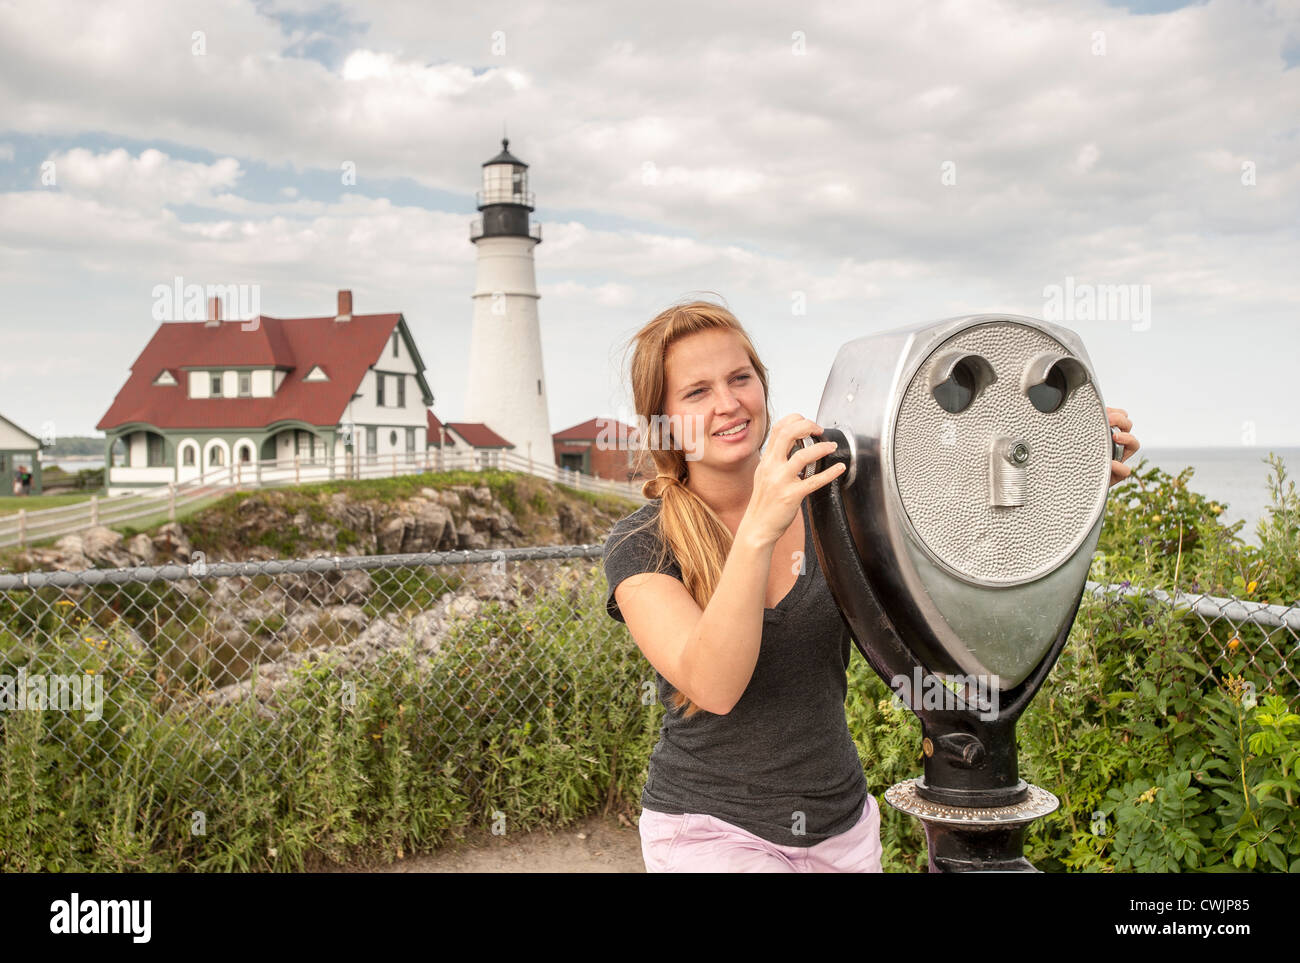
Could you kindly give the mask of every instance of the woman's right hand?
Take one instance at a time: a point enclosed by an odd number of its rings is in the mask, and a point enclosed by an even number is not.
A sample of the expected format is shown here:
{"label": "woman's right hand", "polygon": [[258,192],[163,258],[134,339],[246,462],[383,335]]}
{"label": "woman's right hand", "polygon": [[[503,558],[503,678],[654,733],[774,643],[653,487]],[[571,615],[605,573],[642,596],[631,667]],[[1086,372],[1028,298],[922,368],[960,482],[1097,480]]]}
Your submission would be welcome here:
{"label": "woman's right hand", "polygon": [[789,414],[775,423],[764,452],[755,471],[750,501],[736,534],[743,530],[761,543],[775,544],[790,526],[805,497],[843,474],[847,469],[842,462],[807,479],[799,477],[805,466],[834,452],[837,446],[834,442],[826,441],[800,448],[787,458],[787,454],[799,439],[812,435],[819,436],[824,430],[813,421],[798,414]]}

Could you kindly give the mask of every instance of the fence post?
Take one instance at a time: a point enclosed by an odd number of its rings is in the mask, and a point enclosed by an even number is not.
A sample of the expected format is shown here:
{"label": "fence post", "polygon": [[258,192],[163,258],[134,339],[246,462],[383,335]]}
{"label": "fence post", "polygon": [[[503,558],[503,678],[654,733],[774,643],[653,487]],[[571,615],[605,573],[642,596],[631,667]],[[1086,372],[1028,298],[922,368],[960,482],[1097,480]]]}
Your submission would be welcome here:
{"label": "fence post", "polygon": [[174,522],[176,519],[176,505],[175,501],[176,493],[176,486],[174,482],[168,482],[168,500],[169,504],[168,511],[168,515],[169,521]]}
{"label": "fence post", "polygon": [[91,505],[91,526],[98,526],[99,522],[98,499],[98,494],[93,494],[90,499]]}
{"label": "fence post", "polygon": [[26,531],[26,513],[25,509],[19,509],[18,514],[18,546],[23,547],[25,541]]}

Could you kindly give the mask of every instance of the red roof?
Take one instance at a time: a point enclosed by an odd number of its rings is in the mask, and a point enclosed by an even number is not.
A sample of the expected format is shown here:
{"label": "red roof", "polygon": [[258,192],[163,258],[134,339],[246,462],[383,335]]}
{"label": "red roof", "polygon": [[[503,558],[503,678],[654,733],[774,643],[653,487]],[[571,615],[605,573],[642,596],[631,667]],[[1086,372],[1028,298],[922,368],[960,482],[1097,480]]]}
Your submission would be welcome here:
{"label": "red roof", "polygon": [[476,448],[514,448],[515,446],[482,423],[450,422],[446,426],[462,437],[471,445]]}
{"label": "red roof", "polygon": [[441,434],[442,422],[436,417],[431,409],[427,409],[427,438],[428,444],[441,444]]}
{"label": "red roof", "polygon": [[637,428],[622,423],[612,418],[599,418],[590,420],[553,434],[553,439],[557,442],[598,440],[602,437],[616,436],[631,437],[635,436]]}
{"label": "red roof", "polygon": [[[204,322],[163,323],[134,363],[127,381],[96,428],[103,431],[136,421],[166,429],[203,428],[260,428],[289,418],[322,427],[341,424],[347,405],[369,367],[378,359],[402,315],[398,314],[354,315],[348,322],[336,322],[333,317],[282,319],[261,316],[256,330],[244,330],[247,321],[224,321],[213,327]],[[188,398],[188,368],[239,365],[282,368],[288,371],[273,397]],[[161,387],[152,383],[163,369],[170,370],[179,384]],[[318,364],[330,380],[304,383],[302,379]]]}
{"label": "red roof", "polygon": [[515,446],[482,423],[452,422],[442,423],[430,409],[427,413],[427,444],[441,447],[442,437],[440,429],[444,427],[460,436],[470,445],[475,448],[514,448]]}

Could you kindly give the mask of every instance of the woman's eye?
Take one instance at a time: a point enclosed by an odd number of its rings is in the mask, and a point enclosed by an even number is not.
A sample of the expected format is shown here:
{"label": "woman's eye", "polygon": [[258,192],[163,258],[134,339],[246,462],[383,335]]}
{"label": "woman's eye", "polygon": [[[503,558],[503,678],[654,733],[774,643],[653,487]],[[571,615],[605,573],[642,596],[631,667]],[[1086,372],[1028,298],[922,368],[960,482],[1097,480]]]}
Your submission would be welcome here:
{"label": "woman's eye", "polygon": [[[705,389],[700,388],[688,393],[687,398],[691,398],[700,393]],[[744,374],[735,377],[731,380],[749,380],[751,376],[748,374]]]}

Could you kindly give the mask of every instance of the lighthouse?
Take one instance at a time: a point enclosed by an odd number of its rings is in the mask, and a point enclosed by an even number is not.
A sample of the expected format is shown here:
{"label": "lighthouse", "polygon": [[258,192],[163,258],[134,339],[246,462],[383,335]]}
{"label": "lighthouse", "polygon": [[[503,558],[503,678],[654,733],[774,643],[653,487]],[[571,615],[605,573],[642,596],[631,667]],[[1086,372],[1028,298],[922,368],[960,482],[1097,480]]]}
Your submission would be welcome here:
{"label": "lighthouse", "polygon": [[529,222],[535,199],[528,189],[528,165],[508,152],[508,139],[502,139],[502,152],[483,164],[482,190],[476,195],[480,216],[472,221],[470,239],[478,251],[465,420],[483,423],[515,446],[513,452],[540,466],[555,466],[543,367],[533,250],[541,241],[540,225]]}

